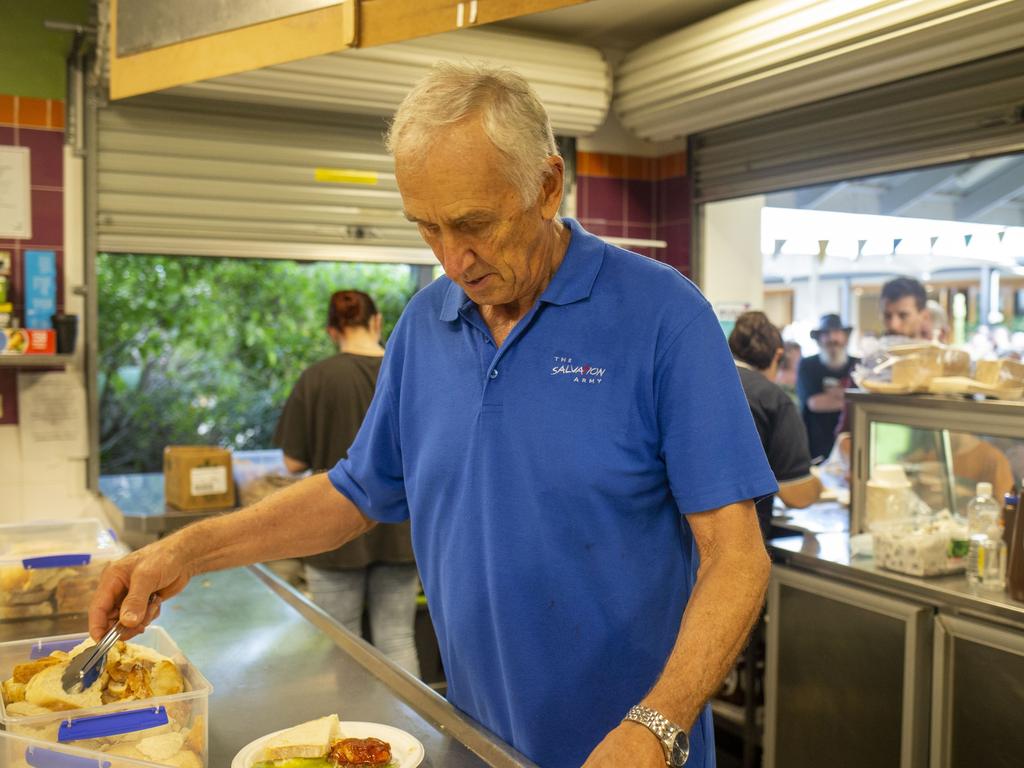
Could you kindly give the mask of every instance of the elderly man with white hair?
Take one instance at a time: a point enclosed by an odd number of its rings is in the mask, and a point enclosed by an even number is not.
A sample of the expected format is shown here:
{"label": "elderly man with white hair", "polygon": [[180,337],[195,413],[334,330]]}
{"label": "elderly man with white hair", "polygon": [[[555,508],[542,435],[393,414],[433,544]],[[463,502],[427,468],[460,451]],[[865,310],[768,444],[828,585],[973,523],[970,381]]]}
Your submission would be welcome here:
{"label": "elderly man with white hair", "polygon": [[650,768],[715,765],[712,725],[707,703],[742,647],[763,601],[769,566],[751,499],[776,491],[720,325],[704,296],[674,269],[605,243],[559,215],[564,170],[545,111],[525,79],[505,69],[439,64],[404,100],[387,137],[406,214],[433,250],[446,274],[412,298],[389,342],[373,403],[349,455],[334,467],[235,514],[199,522],[109,567],[89,613],[91,633],[99,637],[114,616],[135,629],[152,619],[149,596],[171,597],[195,574],[256,561],[306,555],[337,547],[380,523],[411,520],[414,547],[448,678],[450,701],[545,768]]}

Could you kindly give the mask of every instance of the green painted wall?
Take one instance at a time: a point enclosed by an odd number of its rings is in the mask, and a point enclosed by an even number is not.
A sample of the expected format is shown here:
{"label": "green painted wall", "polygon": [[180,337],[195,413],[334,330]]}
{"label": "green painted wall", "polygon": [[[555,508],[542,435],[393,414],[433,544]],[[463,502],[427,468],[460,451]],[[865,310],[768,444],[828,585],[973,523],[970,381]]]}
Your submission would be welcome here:
{"label": "green painted wall", "polygon": [[62,21],[81,24],[90,24],[91,0],[0,0],[0,93],[39,98],[65,99],[65,61],[73,35],[69,32],[52,32],[43,27],[43,20]]}

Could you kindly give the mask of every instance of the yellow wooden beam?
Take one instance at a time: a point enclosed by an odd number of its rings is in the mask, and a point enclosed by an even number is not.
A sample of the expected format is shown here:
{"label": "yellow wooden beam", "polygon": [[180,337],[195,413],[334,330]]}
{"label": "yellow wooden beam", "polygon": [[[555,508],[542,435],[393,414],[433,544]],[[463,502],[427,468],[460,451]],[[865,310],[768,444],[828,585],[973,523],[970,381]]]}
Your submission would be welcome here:
{"label": "yellow wooden beam", "polygon": [[112,0],[110,6],[110,99],[118,99],[184,84],[251,70],[285,62],[339,51],[355,45],[357,27],[357,0],[347,0],[342,4],[290,16],[122,57],[116,55],[117,0]]}
{"label": "yellow wooden beam", "polygon": [[285,17],[125,56],[117,56],[117,0],[110,0],[110,99],[119,99],[190,83],[339,51],[352,47],[368,47],[465,28],[582,3],[588,0],[346,0],[342,4]]}
{"label": "yellow wooden beam", "polygon": [[583,3],[590,0],[475,0],[366,0],[360,0],[359,19],[359,47],[367,47],[420,37],[472,26],[476,26],[525,15]]}

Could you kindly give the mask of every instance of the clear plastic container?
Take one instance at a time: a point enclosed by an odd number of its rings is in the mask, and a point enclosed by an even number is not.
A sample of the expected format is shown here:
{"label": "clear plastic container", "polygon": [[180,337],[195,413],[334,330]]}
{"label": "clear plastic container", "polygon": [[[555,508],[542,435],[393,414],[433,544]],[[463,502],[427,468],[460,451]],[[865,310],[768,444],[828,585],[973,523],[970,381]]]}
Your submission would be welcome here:
{"label": "clear plastic container", "polygon": [[84,613],[106,563],[129,552],[104,523],[94,518],[71,521],[0,525],[0,622],[43,616]]}
{"label": "clear plastic container", "polygon": [[103,754],[69,745],[50,743],[28,738],[17,734],[0,731],[0,768],[157,768],[160,764]]}
{"label": "clear plastic container", "polygon": [[[185,656],[162,627],[150,626],[145,632],[129,642],[148,647],[169,658],[177,665],[185,681],[185,689],[182,693],[139,700],[113,703],[97,707],[27,716],[13,716],[0,700],[0,726],[9,733],[45,742],[105,753],[104,758],[118,756],[179,768],[206,768],[208,756],[208,703],[212,685]],[[69,650],[85,639],[85,633],[4,643],[0,644],[0,680],[10,678],[14,665],[36,658],[47,656],[55,650]]]}

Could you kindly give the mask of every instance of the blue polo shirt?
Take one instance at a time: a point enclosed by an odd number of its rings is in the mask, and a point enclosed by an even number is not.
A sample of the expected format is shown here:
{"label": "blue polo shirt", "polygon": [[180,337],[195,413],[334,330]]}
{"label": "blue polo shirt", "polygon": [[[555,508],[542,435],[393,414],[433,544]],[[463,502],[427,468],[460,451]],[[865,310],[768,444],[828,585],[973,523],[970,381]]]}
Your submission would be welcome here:
{"label": "blue polo shirt", "polygon": [[[567,219],[572,238],[563,262],[540,299],[498,349],[476,307],[456,284],[442,277],[413,297],[391,336],[371,408],[349,454],[330,471],[331,482],[369,517],[386,523],[411,519],[413,543],[446,671],[450,701],[545,768],[578,768],[592,749],[651,688],[672,649],[696,575],[698,555],[685,515],[772,493],[776,488],[722,331],[709,304],[694,286],[671,267],[606,244]],[[706,708],[691,732],[693,767],[708,768],[715,763],[710,710]]]}

